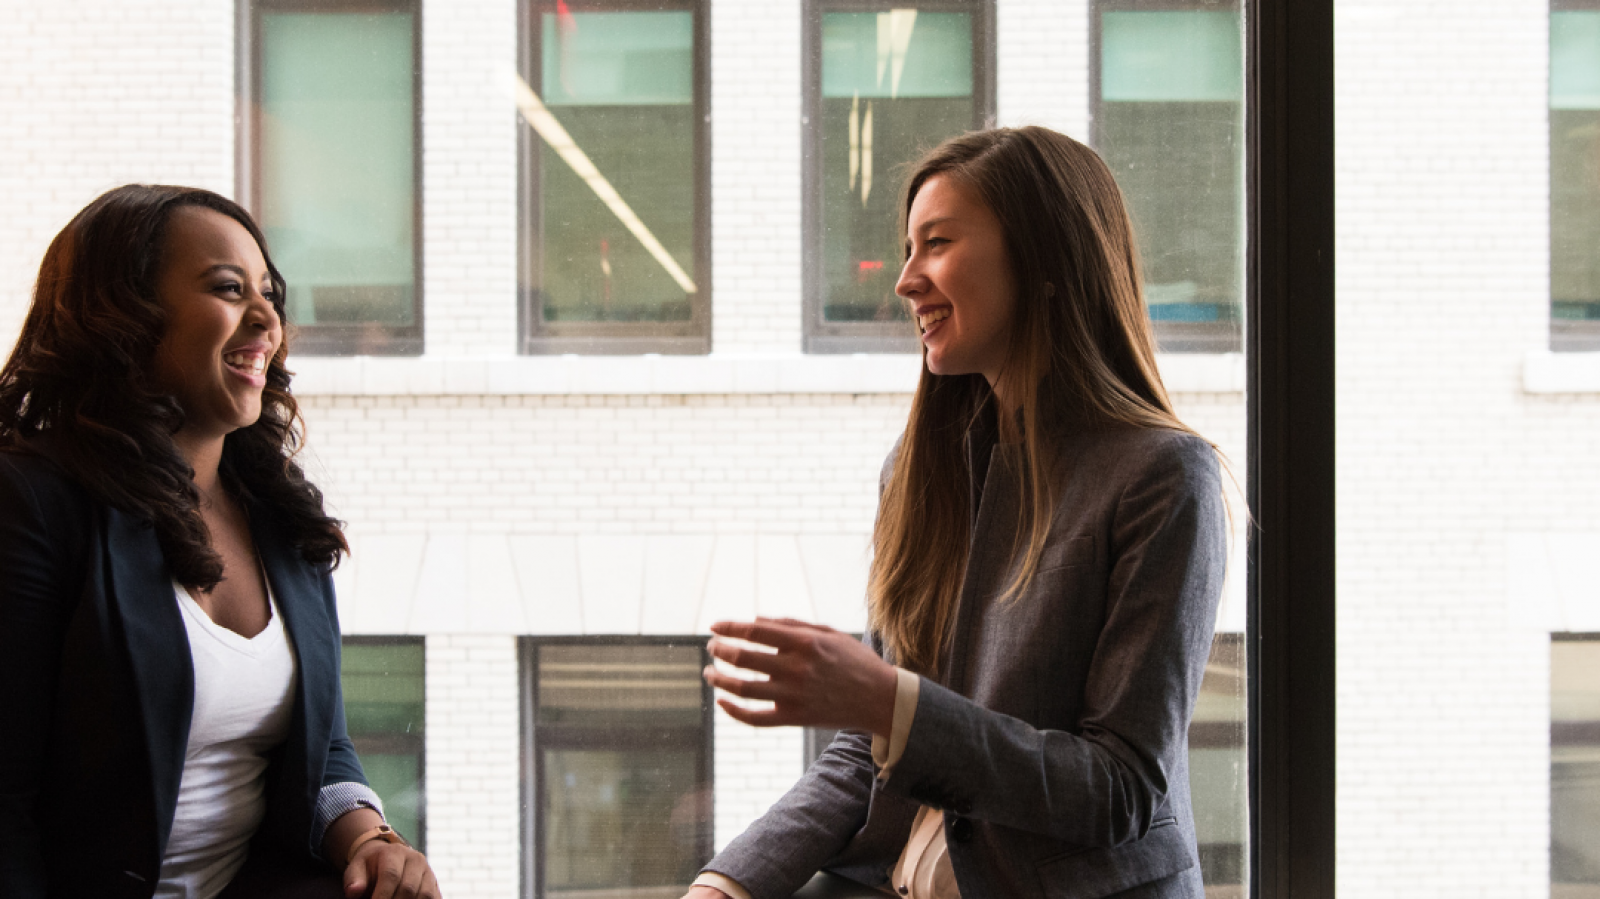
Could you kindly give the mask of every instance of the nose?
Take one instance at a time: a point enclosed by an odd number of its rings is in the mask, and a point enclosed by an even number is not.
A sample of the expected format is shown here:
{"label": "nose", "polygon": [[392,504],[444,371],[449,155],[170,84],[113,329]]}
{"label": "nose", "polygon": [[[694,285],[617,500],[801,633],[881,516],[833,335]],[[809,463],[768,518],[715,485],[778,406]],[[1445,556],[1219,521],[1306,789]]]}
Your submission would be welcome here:
{"label": "nose", "polygon": [[906,260],[895,286],[895,293],[903,299],[913,300],[927,289],[927,282],[921,271],[916,257],[914,254]]}
{"label": "nose", "polygon": [[246,324],[270,332],[279,329],[282,324],[273,300],[258,288],[252,290],[246,316]]}

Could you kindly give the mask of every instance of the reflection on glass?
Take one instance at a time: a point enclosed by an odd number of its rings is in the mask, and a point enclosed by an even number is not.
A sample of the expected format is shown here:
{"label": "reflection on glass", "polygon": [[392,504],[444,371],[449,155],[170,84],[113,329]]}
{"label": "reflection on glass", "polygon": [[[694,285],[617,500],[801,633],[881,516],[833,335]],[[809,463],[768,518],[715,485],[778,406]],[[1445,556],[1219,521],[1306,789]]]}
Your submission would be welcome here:
{"label": "reflection on glass", "polygon": [[1248,870],[1248,838],[1246,736],[1245,655],[1242,634],[1219,632],[1214,641],[1189,734],[1191,791],[1202,872],[1208,899],[1241,899],[1245,894]]}
{"label": "reflection on glass", "polygon": [[[669,322],[690,320],[692,291],[700,276],[695,270],[696,126],[694,112],[694,13],[687,11],[557,11],[541,15],[541,63],[537,91],[545,106],[619,197],[623,205],[610,204],[556,152],[537,153],[542,225],[537,238],[542,261],[541,308],[545,321]],[[651,235],[658,247],[641,240],[640,233]],[[637,219],[625,222],[621,207]]]}
{"label": "reflection on glass", "polygon": [[896,226],[901,167],[944,139],[974,127],[972,15],[898,8],[886,11],[825,13],[822,17],[821,53],[822,261],[825,296],[822,310],[826,322],[903,321],[907,315],[893,291],[903,256]]}
{"label": "reflection on glass", "polygon": [[705,660],[699,643],[691,645],[548,645],[537,648],[535,744],[537,748],[543,896],[549,897],[664,897],[675,899],[710,855],[709,717],[699,673]]}
{"label": "reflection on glass", "polygon": [[262,10],[260,16],[260,137],[260,218],[274,257],[288,282],[287,309],[290,321],[299,325],[415,325],[413,82],[414,18],[410,12],[344,13]]}
{"label": "reflection on glass", "polygon": [[1586,10],[1558,10],[1550,12],[1550,191],[1551,286],[1553,330],[1559,345],[1561,336],[1577,330],[1579,322],[1600,322],[1600,9]]}
{"label": "reflection on glass", "polygon": [[1550,866],[1552,899],[1597,899],[1600,895],[1600,637],[1591,635],[1586,639],[1555,639],[1551,646],[1551,819]]}
{"label": "reflection on glass", "polygon": [[420,825],[424,794],[423,752],[425,731],[424,646],[422,639],[401,638],[376,641],[366,638],[346,638],[342,653],[341,679],[348,729],[369,782],[383,800],[386,818],[397,830],[420,847],[423,834]]}
{"label": "reflection on glass", "polygon": [[[1100,15],[1100,68],[1094,139],[1127,198],[1138,235],[1149,307],[1165,349],[1234,349],[1242,312],[1243,234],[1243,69],[1241,21],[1236,9],[1105,10]],[[1215,330],[1208,345],[1184,345],[1164,323],[1194,323]]]}

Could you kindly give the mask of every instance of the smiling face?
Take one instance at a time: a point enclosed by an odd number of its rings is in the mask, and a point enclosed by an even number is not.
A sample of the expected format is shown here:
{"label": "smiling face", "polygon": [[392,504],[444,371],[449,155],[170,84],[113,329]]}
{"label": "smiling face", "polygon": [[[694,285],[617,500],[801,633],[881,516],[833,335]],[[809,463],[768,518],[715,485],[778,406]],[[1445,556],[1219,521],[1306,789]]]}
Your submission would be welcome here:
{"label": "smiling face", "polygon": [[153,377],[158,388],[175,396],[186,413],[179,438],[219,441],[232,431],[255,423],[261,412],[267,367],[282,342],[282,324],[272,302],[273,285],[263,254],[248,230],[229,216],[208,208],[187,205],[171,211],[156,286],[159,302],[166,314],[165,331],[155,353]]}
{"label": "smiling face", "polygon": [[1005,246],[1002,225],[996,215],[965,186],[937,174],[922,183],[909,209],[906,235],[908,255],[895,291],[909,303],[920,330],[928,370],[938,375],[983,374],[993,387],[1004,365],[1016,311],[1016,279]]}

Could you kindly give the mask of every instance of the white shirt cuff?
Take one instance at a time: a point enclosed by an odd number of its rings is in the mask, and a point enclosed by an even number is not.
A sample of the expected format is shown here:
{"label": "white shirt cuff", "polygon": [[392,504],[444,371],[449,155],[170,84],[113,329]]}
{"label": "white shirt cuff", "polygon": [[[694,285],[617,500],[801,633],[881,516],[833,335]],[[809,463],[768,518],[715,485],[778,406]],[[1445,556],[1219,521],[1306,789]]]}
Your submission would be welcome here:
{"label": "white shirt cuff", "polygon": [[369,808],[383,817],[384,813],[381,798],[366,785],[358,782],[342,782],[325,785],[319,792],[313,815],[312,844],[313,850],[320,856],[324,836],[328,827],[341,816],[358,808]]}
{"label": "white shirt cuff", "polygon": [[753,899],[748,891],[735,881],[721,874],[711,871],[704,871],[694,880],[692,886],[707,886],[719,890],[733,899]]}
{"label": "white shirt cuff", "polygon": [[872,757],[879,769],[877,777],[885,781],[890,777],[893,768],[903,755],[915,715],[920,689],[920,677],[906,669],[896,667],[896,693],[891,732],[887,739],[879,735],[874,735],[872,741]]}

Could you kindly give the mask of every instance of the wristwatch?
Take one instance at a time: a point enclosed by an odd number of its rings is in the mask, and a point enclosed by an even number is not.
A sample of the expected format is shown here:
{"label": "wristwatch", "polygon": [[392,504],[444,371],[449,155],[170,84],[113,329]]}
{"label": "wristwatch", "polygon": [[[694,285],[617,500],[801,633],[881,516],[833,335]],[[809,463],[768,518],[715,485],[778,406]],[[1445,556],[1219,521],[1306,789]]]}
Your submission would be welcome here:
{"label": "wristwatch", "polygon": [[362,833],[351,844],[347,853],[346,867],[352,862],[357,851],[368,842],[379,840],[389,843],[410,847],[410,845],[400,834],[387,824],[380,824]]}

